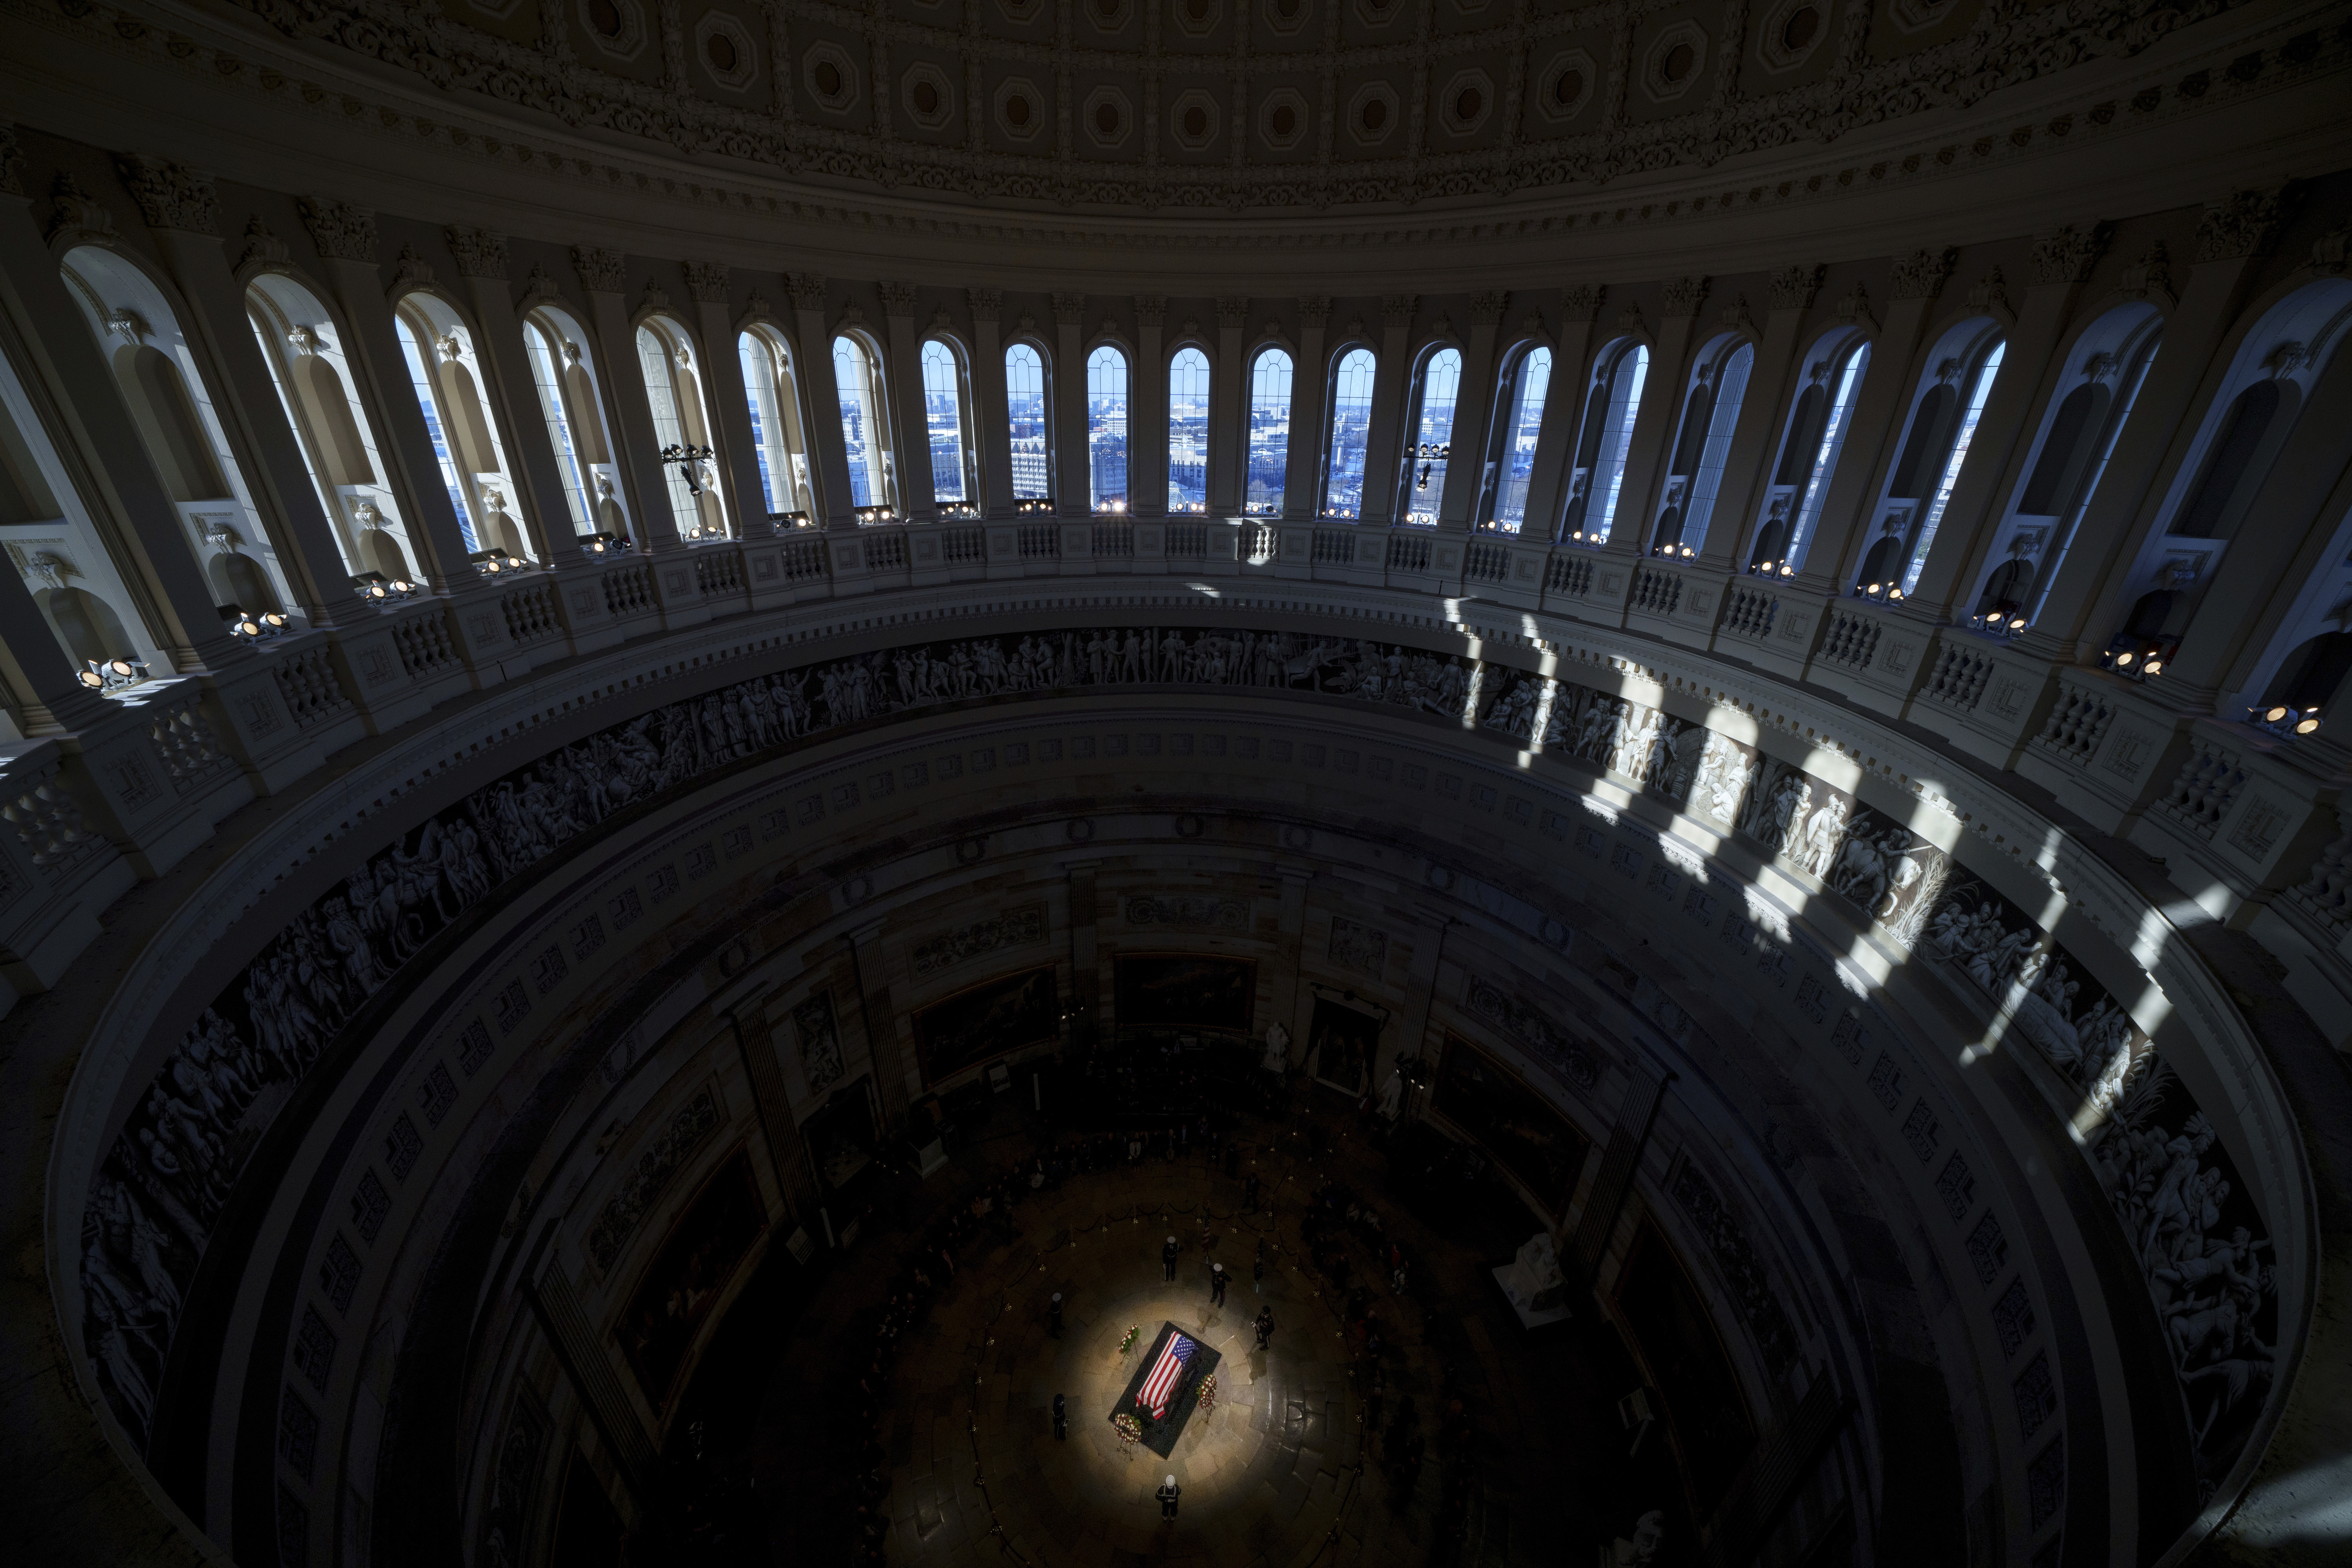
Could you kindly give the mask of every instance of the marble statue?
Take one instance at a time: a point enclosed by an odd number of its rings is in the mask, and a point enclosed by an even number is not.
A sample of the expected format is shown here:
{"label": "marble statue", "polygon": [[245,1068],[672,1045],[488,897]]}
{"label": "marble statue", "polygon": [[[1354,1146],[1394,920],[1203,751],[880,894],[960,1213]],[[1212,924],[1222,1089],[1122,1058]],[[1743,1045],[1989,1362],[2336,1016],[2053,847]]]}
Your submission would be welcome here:
{"label": "marble statue", "polygon": [[1264,1070],[1280,1076],[1287,1073],[1289,1067],[1287,1049],[1290,1036],[1284,1026],[1277,1022],[1268,1026],[1265,1037],[1265,1050],[1262,1064]]}

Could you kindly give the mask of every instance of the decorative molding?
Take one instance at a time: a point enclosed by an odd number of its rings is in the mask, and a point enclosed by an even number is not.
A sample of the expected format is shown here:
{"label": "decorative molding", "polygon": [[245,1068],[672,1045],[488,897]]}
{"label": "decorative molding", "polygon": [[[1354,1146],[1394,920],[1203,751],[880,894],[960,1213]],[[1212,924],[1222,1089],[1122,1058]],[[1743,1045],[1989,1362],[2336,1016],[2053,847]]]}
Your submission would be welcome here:
{"label": "decorative molding", "polygon": [[2352,247],[2352,224],[2340,224],[2314,241],[2306,264],[2307,269],[2315,276],[2343,276],[2347,268],[2348,247]]}
{"label": "decorative molding", "polygon": [[690,299],[698,303],[727,304],[729,298],[730,269],[726,263],[689,260],[681,261],[681,270]]}
{"label": "decorative molding", "polygon": [[0,121],[0,195],[22,196],[26,194],[24,182],[25,160],[15,124]]}
{"label": "decorative molding", "polygon": [[574,246],[571,252],[571,259],[584,289],[589,292],[619,295],[625,293],[625,268],[623,254],[616,250],[600,247]]}
{"label": "decorative molding", "polygon": [[534,260],[525,281],[520,305],[525,311],[545,302],[560,300],[562,297],[559,285],[541,262]]}
{"label": "decorative molding", "polygon": [[1761,1258],[1746,1237],[1738,1217],[1692,1161],[1685,1156],[1671,1183],[1672,1194],[1704,1238],[1768,1364],[1776,1376],[1785,1372],[1796,1361],[1799,1340]]}
{"label": "decorative molding", "polygon": [[1836,310],[1841,321],[1847,324],[1874,330],[1877,324],[1871,310],[1865,285],[1857,279],[1841,299]]}
{"label": "decorative molding", "polygon": [[1320,329],[1327,326],[1332,308],[1332,298],[1328,295],[1301,296],[1299,300],[1300,318],[1303,326],[1311,329]]}
{"label": "decorative molding", "polygon": [[877,284],[886,318],[902,318],[911,320],[915,312],[917,287],[910,283],[884,281]]}
{"label": "decorative molding", "polygon": [[2089,224],[2064,226],[2036,237],[2031,253],[2031,276],[2034,286],[2051,286],[2084,280],[2105,247],[2112,226],[2101,221]]}
{"label": "decorative molding", "polygon": [[2127,299],[2143,301],[2154,294],[2170,299],[2169,256],[2164,242],[2158,239],[2138,261],[2124,268],[2119,278],[2118,292]]}
{"label": "decorative molding", "polygon": [[2268,248],[2294,198],[2295,189],[2291,183],[2268,189],[2243,188],[2208,206],[2199,217],[2195,264],[2256,256]]}
{"label": "decorative molding", "polygon": [[1215,311],[1220,328],[1240,328],[1245,325],[1249,310],[1249,300],[1247,297],[1219,297],[1215,301]]}
{"label": "decorative molding", "polygon": [[1628,302],[1620,311],[1616,320],[1617,331],[1622,333],[1641,333],[1645,330],[1639,301]]}
{"label": "decorative molding", "polygon": [[1580,1093],[1588,1093],[1598,1085],[1606,1062],[1595,1046],[1570,1036],[1550,1022],[1538,1008],[1509,995],[1491,982],[1473,974],[1467,980],[1465,1000],[1470,1013],[1496,1026]]}
{"label": "decorative molding", "polygon": [[1595,321],[1606,294],[1606,286],[1598,284],[1580,284],[1566,287],[1562,291],[1563,321],[1589,324]]}
{"label": "decorative molding", "polygon": [[1957,249],[1948,247],[1938,249],[1920,248],[1895,258],[1892,267],[1892,295],[1895,300],[1933,299],[1940,290],[1957,258]]}
{"label": "decorative molding", "polygon": [[1696,317],[1712,281],[1705,276],[1690,276],[1670,282],[1666,286],[1664,316],[1668,319],[1687,319]]}
{"label": "decorative molding", "polygon": [[290,270],[289,247],[266,226],[257,214],[250,216],[245,236],[246,247],[236,263],[235,270],[242,274],[247,271],[281,273]]}
{"label": "decorative molding", "polygon": [[966,294],[968,306],[975,322],[996,322],[1001,319],[1003,289],[994,288],[967,288]]}
{"label": "decorative molding", "polygon": [[807,1087],[812,1096],[824,1094],[846,1073],[830,989],[820,989],[791,1012]]}
{"label": "decorative molding", "polygon": [[1737,330],[1753,329],[1751,310],[1743,292],[1738,295],[1719,314],[1719,321],[1724,326]]}
{"label": "decorative molding", "polygon": [[377,239],[374,212],[353,205],[321,197],[303,197],[299,204],[299,211],[322,259],[376,263]]}
{"label": "decorative molding", "polygon": [[1136,314],[1139,325],[1146,328],[1158,329],[1164,322],[1167,308],[1167,298],[1162,295],[1145,295],[1135,297]]}
{"label": "decorative molding", "polygon": [[1336,916],[1332,919],[1328,957],[1334,965],[1359,973],[1376,980],[1383,976],[1391,937],[1386,931]]}
{"label": "decorative molding", "polygon": [[1083,291],[1055,290],[1051,295],[1051,307],[1057,326],[1082,326],[1086,309],[1087,296]]}
{"label": "decorative molding", "polygon": [[507,237],[502,234],[462,225],[451,225],[445,228],[445,237],[456,261],[459,277],[507,280],[509,276]]}
{"label": "decorative molding", "polygon": [[1769,309],[1775,311],[1809,309],[1817,295],[1826,272],[1826,266],[1794,264],[1772,273],[1769,286]]}
{"label": "decorative molding", "polygon": [[669,298],[667,290],[658,284],[657,280],[649,276],[645,282],[636,308],[640,312],[665,310],[669,307]]}
{"label": "decorative molding", "polygon": [[654,1206],[677,1173],[719,1128],[723,1120],[715,1090],[708,1085],[674,1114],[625,1173],[617,1187],[603,1206],[583,1245],[600,1270],[609,1270],[646,1212]]}
{"label": "decorative molding", "polygon": [[1037,903],[1006,910],[953,929],[915,945],[909,952],[909,965],[918,979],[953,967],[971,958],[989,954],[1003,949],[1044,942],[1048,927],[1046,906]]}
{"label": "decorative molding", "polygon": [[2013,321],[2014,310],[2007,297],[2004,275],[1999,266],[1994,266],[1970,289],[1967,297],[1968,307],[1973,310],[1998,314]]}
{"label": "decorative molding", "polygon": [[431,267],[411,244],[404,242],[401,252],[394,264],[394,287],[432,285],[435,280],[435,273]]}
{"label": "decorative molding", "polygon": [[1417,309],[1419,296],[1411,294],[1394,294],[1382,296],[1381,306],[1383,325],[1391,328],[1409,328]]}
{"label": "decorative molding", "polygon": [[827,303],[827,280],[823,275],[811,272],[794,272],[785,274],[785,281],[796,310],[824,312]]}
{"label": "decorative molding", "polygon": [[1245,932],[1251,921],[1248,901],[1212,897],[1174,895],[1139,896],[1127,898],[1122,906],[1127,921],[1133,925],[1157,925],[1184,929],[1217,929]]}
{"label": "decorative molding", "polygon": [[1475,325],[1496,325],[1503,320],[1510,297],[1508,291],[1497,289],[1475,290],[1472,296],[1472,319]]}
{"label": "decorative molding", "polygon": [[220,230],[220,211],[212,176],[186,166],[152,154],[131,153],[117,157],[116,167],[127,190],[141,207],[148,228],[218,237]]}

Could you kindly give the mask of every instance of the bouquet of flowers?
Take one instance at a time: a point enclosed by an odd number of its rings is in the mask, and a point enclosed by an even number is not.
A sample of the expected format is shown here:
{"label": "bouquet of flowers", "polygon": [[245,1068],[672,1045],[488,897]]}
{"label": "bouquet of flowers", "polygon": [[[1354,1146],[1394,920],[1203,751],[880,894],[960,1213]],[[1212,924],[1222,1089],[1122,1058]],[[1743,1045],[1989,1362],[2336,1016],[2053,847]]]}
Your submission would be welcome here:
{"label": "bouquet of flowers", "polygon": [[1139,1335],[1139,1330],[1138,1326],[1131,1325],[1118,1346],[1118,1351],[1122,1355],[1131,1349]]}
{"label": "bouquet of flowers", "polygon": [[1112,1423],[1122,1443],[1130,1447],[1139,1442],[1142,1434],[1142,1428],[1139,1420],[1133,1414],[1122,1412],[1112,1417]]}
{"label": "bouquet of flowers", "polygon": [[1214,1409],[1217,1392],[1216,1373],[1212,1373],[1202,1379],[1197,1386],[1197,1404],[1199,1411],[1204,1415]]}

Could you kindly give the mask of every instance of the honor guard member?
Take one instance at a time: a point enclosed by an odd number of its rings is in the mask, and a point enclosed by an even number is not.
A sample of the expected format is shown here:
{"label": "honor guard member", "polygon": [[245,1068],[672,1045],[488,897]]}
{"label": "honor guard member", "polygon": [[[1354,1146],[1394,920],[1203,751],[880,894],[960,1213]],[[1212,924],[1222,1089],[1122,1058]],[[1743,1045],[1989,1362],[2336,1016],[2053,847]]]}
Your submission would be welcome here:
{"label": "honor guard member", "polygon": [[1177,1517],[1178,1504],[1181,1490],[1173,1475],[1169,1474],[1156,1494],[1161,1505],[1163,1520],[1172,1520]]}

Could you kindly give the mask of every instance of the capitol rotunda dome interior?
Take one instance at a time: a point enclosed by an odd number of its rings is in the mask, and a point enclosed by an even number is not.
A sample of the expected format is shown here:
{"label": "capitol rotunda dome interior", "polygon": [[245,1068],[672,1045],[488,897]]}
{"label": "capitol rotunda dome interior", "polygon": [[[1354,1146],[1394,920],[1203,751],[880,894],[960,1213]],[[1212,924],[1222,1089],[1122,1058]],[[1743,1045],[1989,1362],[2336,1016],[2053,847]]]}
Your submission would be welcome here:
{"label": "capitol rotunda dome interior", "polygon": [[0,1124],[6,1556],[20,1563],[478,1568],[2134,1568],[2352,1560],[2352,4],[2294,0],[0,0]]}

